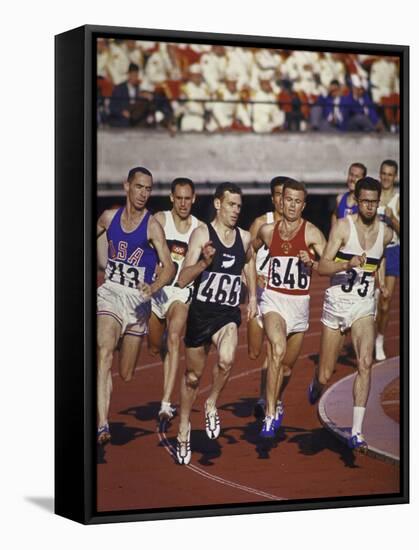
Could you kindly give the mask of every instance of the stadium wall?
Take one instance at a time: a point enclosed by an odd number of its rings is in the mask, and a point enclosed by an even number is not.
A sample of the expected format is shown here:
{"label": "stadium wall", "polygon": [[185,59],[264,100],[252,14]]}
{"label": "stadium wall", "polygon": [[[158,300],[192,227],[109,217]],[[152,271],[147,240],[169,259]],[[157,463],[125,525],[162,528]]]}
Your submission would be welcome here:
{"label": "stadium wall", "polygon": [[97,136],[98,168],[98,191],[100,196],[115,196],[122,193],[121,184],[131,166],[144,165],[152,171],[155,182],[152,195],[167,195],[167,185],[175,177],[183,175],[191,178],[198,184],[202,184],[201,193],[212,193],[216,183],[228,180],[242,185],[248,193],[259,194],[262,187],[275,175],[286,175],[309,184],[313,193],[336,193],[345,181],[349,164],[356,161],[366,164],[370,176],[377,177],[380,163],[386,157],[399,161],[399,136],[395,134],[362,134],[354,133],[336,134],[314,133],[239,134],[235,133],[217,134],[178,134],[172,137],[167,133],[159,131],[100,129]]}

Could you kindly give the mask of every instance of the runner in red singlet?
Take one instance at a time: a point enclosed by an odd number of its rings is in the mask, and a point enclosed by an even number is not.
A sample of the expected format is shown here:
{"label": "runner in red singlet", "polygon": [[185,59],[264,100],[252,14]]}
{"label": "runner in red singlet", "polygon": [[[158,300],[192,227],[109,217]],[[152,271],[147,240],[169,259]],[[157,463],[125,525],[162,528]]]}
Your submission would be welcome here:
{"label": "runner in red singlet", "polygon": [[267,285],[260,304],[264,326],[271,349],[271,359],[268,367],[266,405],[266,414],[260,436],[269,438],[274,437],[282,421],[283,412],[277,405],[278,392],[281,386],[284,372],[283,360],[286,352],[288,357],[292,356],[291,364],[294,364],[300,352],[305,332],[308,328],[309,310],[309,290],[312,269],[315,263],[314,252],[320,256],[325,248],[326,241],[321,231],[312,224],[302,218],[307,192],[304,184],[289,178],[283,189],[283,218],[275,224],[266,224],[262,226],[253,242],[256,251],[264,244],[270,248],[270,263]]}

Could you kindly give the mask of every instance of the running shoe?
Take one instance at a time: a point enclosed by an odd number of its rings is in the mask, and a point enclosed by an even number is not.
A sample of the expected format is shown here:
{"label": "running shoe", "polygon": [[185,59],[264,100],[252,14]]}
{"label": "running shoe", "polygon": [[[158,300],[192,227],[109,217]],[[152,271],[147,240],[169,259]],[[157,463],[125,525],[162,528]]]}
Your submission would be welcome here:
{"label": "running shoe", "polygon": [[313,405],[318,401],[321,396],[322,391],[318,384],[316,384],[314,380],[312,380],[309,385],[308,390],[308,399],[310,404]]}
{"label": "running shoe", "polygon": [[276,432],[275,421],[275,417],[273,416],[265,416],[262,429],[259,435],[263,438],[272,438],[274,437]]}
{"label": "running shoe", "polygon": [[216,407],[214,409],[205,413],[205,424],[206,432],[207,436],[211,439],[215,439],[219,436],[220,432],[220,419]]}
{"label": "running shoe", "polygon": [[97,431],[97,442],[99,445],[103,445],[103,446],[110,442],[111,438],[109,426],[110,425],[106,424],[104,425],[99,427]]}
{"label": "running shoe", "polygon": [[384,351],[383,342],[384,341],[380,341],[376,340],[375,345],[375,356],[377,361],[383,361],[386,359],[386,355]]}
{"label": "running shoe", "polygon": [[159,420],[160,422],[167,421],[171,421],[174,417],[176,414],[176,408],[171,406],[171,404],[166,402],[162,402],[160,410],[158,414]]}
{"label": "running shoe", "polygon": [[368,446],[363,435],[363,434],[359,433],[359,432],[349,438],[348,441],[348,447],[354,450],[367,450]]}
{"label": "running shoe", "polygon": [[284,415],[284,408],[282,402],[283,401],[277,401],[277,404],[275,412],[274,421],[275,427],[275,431],[277,431],[280,427],[281,426]]}
{"label": "running shoe", "polygon": [[265,416],[265,400],[261,397],[257,402],[254,408],[254,417],[258,419],[263,419]]}
{"label": "running shoe", "polygon": [[191,425],[189,424],[187,435],[187,441],[181,441],[178,436],[177,440],[176,449],[176,454],[178,463],[182,465],[187,465],[190,463],[191,457],[190,435],[191,429]]}

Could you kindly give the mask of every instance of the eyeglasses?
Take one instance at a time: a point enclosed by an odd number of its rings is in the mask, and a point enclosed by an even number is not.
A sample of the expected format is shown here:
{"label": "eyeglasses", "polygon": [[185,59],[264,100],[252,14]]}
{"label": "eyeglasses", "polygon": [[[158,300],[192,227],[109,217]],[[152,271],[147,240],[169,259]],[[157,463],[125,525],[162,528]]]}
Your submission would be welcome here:
{"label": "eyeglasses", "polygon": [[358,203],[363,206],[378,206],[379,202],[379,200],[373,200],[361,199],[363,200],[358,200]]}

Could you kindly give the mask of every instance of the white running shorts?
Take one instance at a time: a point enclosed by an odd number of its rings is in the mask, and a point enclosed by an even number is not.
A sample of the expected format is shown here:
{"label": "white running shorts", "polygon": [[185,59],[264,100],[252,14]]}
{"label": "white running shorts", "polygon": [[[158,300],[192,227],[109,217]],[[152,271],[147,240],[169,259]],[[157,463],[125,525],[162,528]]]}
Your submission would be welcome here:
{"label": "white running shorts", "polygon": [[151,301],[143,299],[140,292],[136,289],[125,287],[117,283],[106,281],[97,290],[97,315],[108,315],[114,318],[121,326],[121,336],[128,334],[136,336],[141,336],[147,334],[148,330],[148,323],[151,312]]}
{"label": "white running shorts", "polygon": [[376,301],[374,295],[369,297],[359,298],[343,296],[336,296],[336,293],[332,293],[331,289],[327,289],[325,293],[321,322],[326,326],[335,330],[339,329],[342,333],[349,329],[355,321],[368,316],[375,317],[376,307]]}
{"label": "white running shorts", "polygon": [[309,313],[310,295],[291,295],[282,293],[268,289],[264,289],[260,304],[260,309],[263,316],[270,312],[278,313],[286,321],[287,335],[294,333],[303,332],[308,331],[309,325]]}
{"label": "white running shorts", "polygon": [[178,301],[187,305],[191,300],[193,292],[193,287],[188,287],[182,288],[174,286],[165,286],[157,294],[153,296],[151,301],[152,311],[159,319],[165,319],[168,311],[170,307],[174,302]]}

